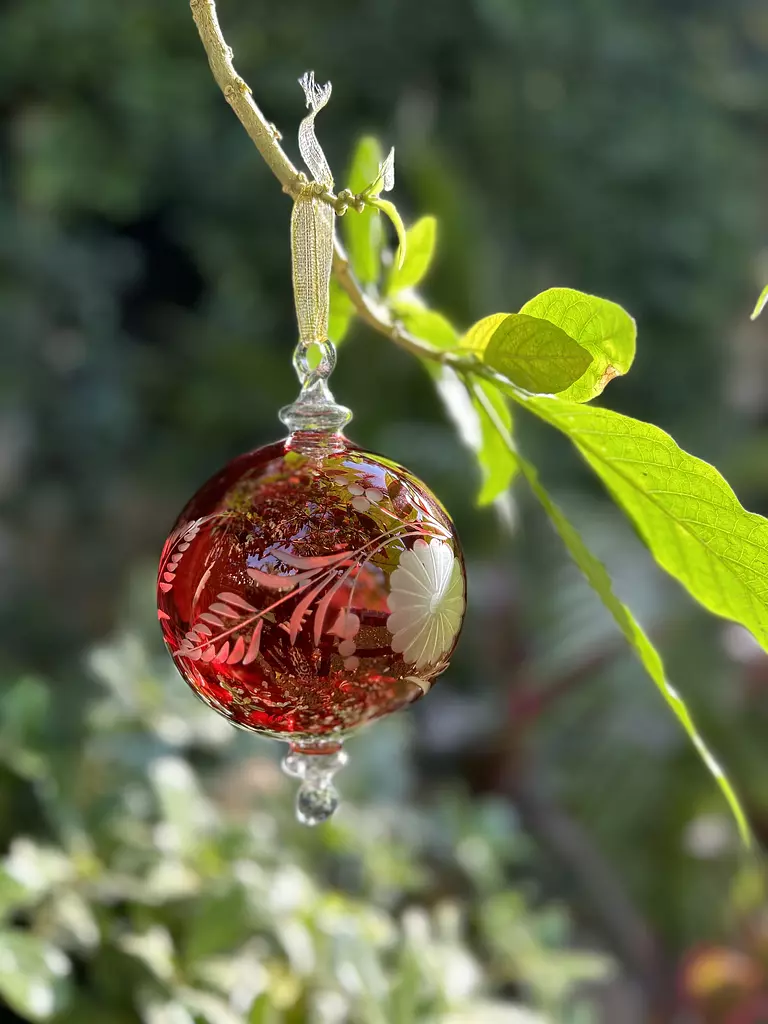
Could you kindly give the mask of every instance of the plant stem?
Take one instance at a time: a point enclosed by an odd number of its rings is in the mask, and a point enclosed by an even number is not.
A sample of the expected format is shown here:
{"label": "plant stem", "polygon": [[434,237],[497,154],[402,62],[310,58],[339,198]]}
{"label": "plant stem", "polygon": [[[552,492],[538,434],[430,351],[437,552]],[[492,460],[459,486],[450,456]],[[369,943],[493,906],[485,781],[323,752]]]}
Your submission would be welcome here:
{"label": "plant stem", "polygon": [[[250,88],[233,67],[233,52],[224,39],[218,19],[215,0],[190,0],[192,13],[215,80],[249,136],[287,194],[294,199],[306,181],[306,176],[296,168],[280,144],[280,134],[274,125],[268,121],[254,100]],[[436,348],[427,341],[411,334],[399,323],[392,319],[389,309],[378,297],[365,291],[353,273],[342,244],[335,238],[333,270],[342,288],[347,293],[359,317],[374,330],[402,348],[417,356],[441,362],[458,370],[482,372],[475,359]],[[332,191],[325,191],[319,196],[339,211],[347,206]]]}
{"label": "plant stem", "polygon": [[280,145],[278,131],[265,117],[253,99],[251,89],[235,70],[232,60],[233,52],[224,39],[218,19],[215,0],[190,0],[192,14],[205,50],[213,76],[225,97],[267,164],[290,196],[295,196],[302,181],[299,172]]}

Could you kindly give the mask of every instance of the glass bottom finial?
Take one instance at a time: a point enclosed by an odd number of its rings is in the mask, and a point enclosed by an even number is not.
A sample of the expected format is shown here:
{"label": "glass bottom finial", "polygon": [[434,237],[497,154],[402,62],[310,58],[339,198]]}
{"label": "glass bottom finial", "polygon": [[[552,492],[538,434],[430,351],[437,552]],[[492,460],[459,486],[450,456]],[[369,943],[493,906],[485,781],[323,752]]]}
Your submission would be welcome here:
{"label": "glass bottom finial", "polygon": [[339,805],[339,795],[333,784],[333,776],[348,762],[348,755],[342,748],[339,740],[309,744],[292,744],[281,765],[285,775],[302,780],[296,798],[296,817],[301,824],[315,826],[329,819]]}

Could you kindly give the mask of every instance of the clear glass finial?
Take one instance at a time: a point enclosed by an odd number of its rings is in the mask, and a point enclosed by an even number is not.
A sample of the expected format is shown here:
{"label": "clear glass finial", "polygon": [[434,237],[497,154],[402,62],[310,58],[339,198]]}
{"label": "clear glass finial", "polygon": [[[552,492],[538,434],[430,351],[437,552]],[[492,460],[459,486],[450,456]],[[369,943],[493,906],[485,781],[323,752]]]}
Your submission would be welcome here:
{"label": "clear glass finial", "polygon": [[[318,431],[337,434],[353,418],[350,410],[336,402],[328,386],[327,381],[336,364],[336,351],[333,343],[327,340],[308,346],[300,342],[295,349],[293,363],[302,386],[301,391],[296,401],[280,410],[280,419],[292,433],[308,431]],[[320,352],[319,362],[314,368],[310,366],[309,350],[312,346]]]}
{"label": "clear glass finial", "polygon": [[283,770],[288,776],[302,780],[296,798],[296,814],[300,823],[310,826],[318,825],[329,819],[339,805],[339,795],[333,784],[334,774],[346,765],[348,758],[339,741],[325,741],[310,745],[292,744],[282,763]]}

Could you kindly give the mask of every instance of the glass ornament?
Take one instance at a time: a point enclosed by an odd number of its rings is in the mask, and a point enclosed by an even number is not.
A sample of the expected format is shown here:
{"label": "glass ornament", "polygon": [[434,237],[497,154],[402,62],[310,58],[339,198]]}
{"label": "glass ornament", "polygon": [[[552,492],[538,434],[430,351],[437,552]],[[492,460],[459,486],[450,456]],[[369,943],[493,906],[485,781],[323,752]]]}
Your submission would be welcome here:
{"label": "glass ornament", "polygon": [[200,488],[181,513],[163,548],[158,577],[158,613],[165,643],[181,675],[203,701],[238,727],[288,742],[283,770],[301,780],[296,811],[302,823],[317,824],[332,814],[339,800],[332,777],[347,761],[341,743],[350,732],[423,696],[446,667],[458,638],[465,609],[465,569],[458,539],[447,512],[427,487],[403,467],[355,447],[342,432],[352,413],[335,401],[326,384],[337,355],[327,336],[329,280],[333,253],[333,210],[321,196],[330,185],[314,133],[314,116],[330,96],[330,87],[317,88],[311,75],[302,81],[311,111],[300,127],[300,148],[316,179],[295,196],[292,224],[293,275],[300,340],[293,357],[302,388],[298,399],[279,414],[290,432],[286,439],[237,457]]}
{"label": "glass ornament", "polygon": [[461,550],[450,517],[430,490],[403,467],[358,448],[338,431],[299,429],[283,440],[237,457],[206,483],[183,509],[163,548],[158,579],[158,613],[165,642],[181,675],[204,702],[241,728],[290,742],[284,770],[303,779],[299,802],[299,816],[309,824],[329,816],[337,802],[329,777],[345,763],[341,740],[352,731],[421,697],[447,666],[461,627],[465,604],[465,576]]}

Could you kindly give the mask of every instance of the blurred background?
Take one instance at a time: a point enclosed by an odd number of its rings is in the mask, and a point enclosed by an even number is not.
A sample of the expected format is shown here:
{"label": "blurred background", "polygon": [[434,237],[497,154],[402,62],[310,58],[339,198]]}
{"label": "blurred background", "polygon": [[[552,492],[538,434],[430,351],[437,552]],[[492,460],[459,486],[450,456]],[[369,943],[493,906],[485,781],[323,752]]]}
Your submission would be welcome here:
{"label": "blurred background", "polygon": [[[0,1021],[70,1020],[74,1024],[544,1024],[764,1024],[768,1019],[768,917],[756,863],[744,860],[717,788],[527,494],[515,491],[513,525],[473,506],[472,466],[419,364],[358,325],[342,348],[333,391],[356,412],[351,437],[415,470],[451,509],[467,551],[471,605],[458,656],[427,700],[351,742],[339,817],[315,832],[292,823],[291,794],[270,743],[235,733],[187,692],[162,648],[154,609],[153,570],[167,530],[191,492],[231,456],[281,436],[276,410],[297,392],[290,357],[296,334],[290,289],[287,201],[214,85],[186,3],[181,0],[39,0],[6,4],[0,15],[0,625]],[[768,514],[768,320],[749,323],[749,311],[768,274],[768,9],[762,1],[446,0],[438,6],[393,0],[281,4],[220,0],[220,17],[240,70],[295,159],[295,130],[305,110],[297,79],[307,67],[334,83],[333,101],[317,125],[340,188],[357,138],[371,131],[397,150],[397,204],[408,221],[428,212],[440,218],[439,251],[425,295],[461,329],[488,312],[515,310],[538,290],[564,284],[619,301],[638,319],[639,353],[631,375],[610,385],[609,405],[658,424],[723,471],[749,509]],[[744,631],[707,616],[665,577],[562,439],[520,419],[520,439],[662,650],[673,678],[743,797],[759,838],[768,839],[768,662]]]}

